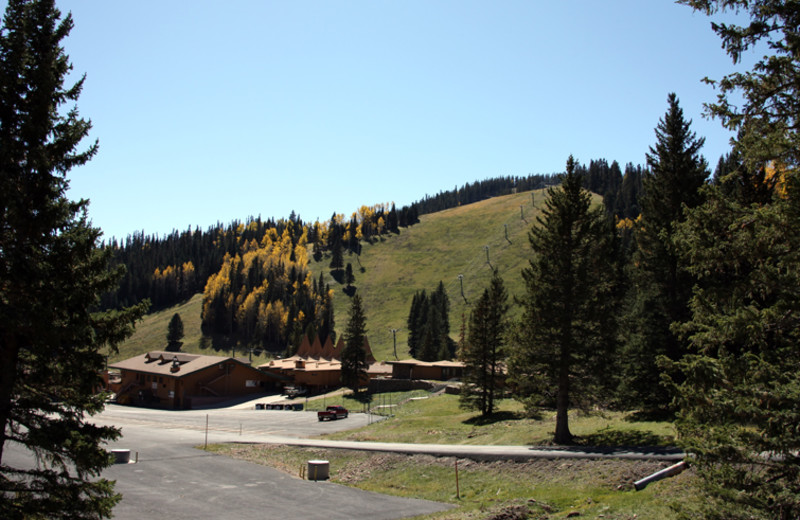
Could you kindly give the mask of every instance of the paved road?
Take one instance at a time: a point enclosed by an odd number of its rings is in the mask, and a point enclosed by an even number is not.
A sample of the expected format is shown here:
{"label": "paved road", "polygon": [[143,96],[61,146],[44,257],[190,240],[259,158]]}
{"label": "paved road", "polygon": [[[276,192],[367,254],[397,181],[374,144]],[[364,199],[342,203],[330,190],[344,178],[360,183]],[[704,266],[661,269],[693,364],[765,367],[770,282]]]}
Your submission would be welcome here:
{"label": "paved road", "polygon": [[244,442],[273,443],[330,448],[340,448],[407,453],[424,453],[439,456],[452,456],[475,459],[508,459],[521,460],[533,458],[598,458],[653,459],[669,461],[680,461],[685,457],[681,450],[665,448],[532,447],[524,446],[417,444],[335,441],[307,438],[325,433],[356,428],[376,419],[361,413],[351,414],[346,420],[318,422],[313,412],[267,411],[241,408],[220,410],[171,412],[139,409],[111,405],[99,418],[106,424],[113,424],[125,428],[125,424],[135,424],[161,429],[165,428],[185,430],[199,444],[205,443],[205,422],[207,413],[209,418],[208,442]]}

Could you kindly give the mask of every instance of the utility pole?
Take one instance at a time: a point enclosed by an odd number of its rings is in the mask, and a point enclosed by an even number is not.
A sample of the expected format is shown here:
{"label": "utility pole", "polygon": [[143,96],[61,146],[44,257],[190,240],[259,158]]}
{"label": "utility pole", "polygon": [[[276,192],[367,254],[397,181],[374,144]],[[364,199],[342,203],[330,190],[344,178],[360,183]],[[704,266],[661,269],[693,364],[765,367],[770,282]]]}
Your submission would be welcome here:
{"label": "utility pole", "polygon": [[401,329],[390,329],[393,335],[393,336],[394,356],[397,361],[398,359],[398,358],[396,350],[396,333]]}

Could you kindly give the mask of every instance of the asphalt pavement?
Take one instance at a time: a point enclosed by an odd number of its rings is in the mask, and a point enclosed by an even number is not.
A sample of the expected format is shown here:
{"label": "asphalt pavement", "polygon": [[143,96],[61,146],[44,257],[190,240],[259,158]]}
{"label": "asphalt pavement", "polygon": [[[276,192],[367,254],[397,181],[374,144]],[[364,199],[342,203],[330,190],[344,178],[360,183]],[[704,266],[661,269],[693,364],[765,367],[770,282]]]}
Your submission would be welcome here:
{"label": "asphalt pavement", "polygon": [[[353,413],[343,420],[319,422],[314,412],[255,409],[254,402],[243,402],[231,407],[202,410],[170,411],[111,405],[90,420],[95,423],[120,427],[123,436],[107,448],[130,450],[132,463],[116,464],[104,471],[103,476],[116,481],[116,490],[124,496],[115,509],[115,518],[122,520],[140,520],[144,518],[168,518],[175,520],[266,518],[325,520],[350,519],[397,519],[443,511],[453,506],[448,504],[376,494],[325,481],[307,481],[268,467],[195,449],[205,444],[234,442],[276,444],[425,454],[475,459],[523,460],[533,458],[609,458],[681,460],[684,454],[677,450],[660,448],[640,448],[630,449],[573,447],[565,448],[518,446],[482,446],[333,441],[316,439],[320,434],[357,428],[382,418],[362,413]],[[17,461],[29,456],[13,446],[5,456]],[[278,399],[273,397],[257,400],[263,402]]]}
{"label": "asphalt pavement", "polygon": [[[448,504],[376,494],[325,481],[307,481],[268,467],[202,451],[194,448],[204,442],[206,432],[193,429],[128,424],[122,426],[123,438],[111,447],[132,449],[134,463],[112,465],[102,475],[117,482],[115,489],[124,497],[114,510],[115,518],[121,520],[140,520],[144,518],[167,518],[174,520],[269,518],[325,520],[374,519],[396,519],[442,511],[452,507]],[[210,442],[217,442],[230,433],[209,432]]]}

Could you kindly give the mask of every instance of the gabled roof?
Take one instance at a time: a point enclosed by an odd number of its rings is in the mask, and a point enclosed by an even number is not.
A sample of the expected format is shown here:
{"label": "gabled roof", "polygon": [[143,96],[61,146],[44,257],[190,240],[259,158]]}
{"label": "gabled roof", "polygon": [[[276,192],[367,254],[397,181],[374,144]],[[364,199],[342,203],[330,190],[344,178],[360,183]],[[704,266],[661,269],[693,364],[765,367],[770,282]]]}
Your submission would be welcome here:
{"label": "gabled roof", "polygon": [[322,354],[322,349],[323,351],[322,345],[318,336],[315,338],[307,355],[307,357],[316,358],[320,358]]}
{"label": "gabled roof", "polygon": [[246,360],[229,357],[200,355],[161,351],[152,351],[145,354],[131,358],[109,365],[109,368],[134,371],[143,373],[174,377],[182,377],[221,363],[233,361],[253,370],[258,370],[249,366]]}
{"label": "gabled roof", "polygon": [[339,342],[335,347],[330,335],[326,340],[324,347],[322,348],[321,357],[329,360],[334,359],[340,359],[340,353],[341,351],[338,347],[339,343],[342,341],[340,337]]}
{"label": "gabled roof", "polygon": [[[314,337],[313,344],[308,337],[304,336],[296,352],[293,356],[283,359],[300,360],[308,360],[312,359],[327,360],[340,360],[345,344],[342,336],[339,337],[335,345],[329,336],[323,346],[319,337]],[[366,354],[366,360],[368,364],[376,361],[372,352],[368,339],[365,338],[363,347]],[[274,366],[274,363],[269,363]]]}
{"label": "gabled roof", "polygon": [[300,345],[296,353],[293,357],[307,357],[309,354],[311,348],[311,344],[309,339],[307,335],[304,335]]}

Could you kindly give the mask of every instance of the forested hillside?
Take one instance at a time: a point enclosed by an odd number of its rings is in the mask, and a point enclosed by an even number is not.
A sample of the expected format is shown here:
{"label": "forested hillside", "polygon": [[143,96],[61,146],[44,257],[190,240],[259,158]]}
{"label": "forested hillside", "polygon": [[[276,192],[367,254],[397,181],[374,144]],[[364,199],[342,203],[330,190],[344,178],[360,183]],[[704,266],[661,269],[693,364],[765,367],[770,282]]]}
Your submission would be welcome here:
{"label": "forested hillside", "polygon": [[[252,309],[256,300],[266,296],[264,289],[242,293],[241,288],[262,287],[265,277],[256,284],[257,271],[265,272],[265,267],[290,266],[277,277],[273,272],[270,279],[290,288],[291,293],[314,294],[314,304],[321,303],[330,291],[333,298],[333,324],[337,331],[345,325],[350,293],[357,291],[364,300],[369,340],[378,359],[393,359],[393,335],[389,329],[396,329],[398,357],[408,357],[408,316],[414,293],[423,290],[433,293],[441,281],[449,301],[450,332],[453,339],[457,339],[461,323],[461,315],[468,312],[470,304],[491,276],[491,269],[496,268],[508,279],[509,287],[519,289],[521,280],[518,273],[529,257],[527,230],[535,219],[547,191],[537,190],[498,197],[422,216],[417,224],[368,242],[362,242],[358,253],[348,250],[341,253],[344,266],[351,264],[354,278],[348,290],[347,281],[331,267],[332,252],[327,251],[314,259],[314,246],[305,242],[305,260],[296,240],[290,240],[292,226],[285,226],[283,252],[273,239],[277,233],[267,232],[268,239],[241,254],[226,256],[221,269],[211,277],[206,295],[216,295],[203,306],[203,298],[193,299],[190,304],[175,307],[180,314],[195,313],[198,317],[183,318],[187,326],[184,350],[200,349],[201,342],[201,314],[225,301],[218,289],[239,281],[243,284],[231,292],[231,302],[235,304],[236,294],[243,294],[241,304],[250,296],[248,303],[241,310]],[[131,353],[127,345],[138,344],[143,350],[159,348],[166,335],[166,320],[172,313],[172,308],[154,314],[164,330],[153,330],[148,318],[138,327],[134,337],[120,349],[124,356]],[[229,308],[230,325],[224,325],[216,338],[209,333],[203,346],[227,349],[223,331],[237,327],[237,309]],[[234,334],[228,338],[242,351],[249,342]],[[300,272],[310,287],[294,291]],[[290,317],[285,302],[281,301],[283,319]],[[315,323],[312,329],[321,334],[330,333]],[[248,312],[238,314],[246,325]],[[143,337],[148,337],[155,343],[147,347]],[[264,343],[253,341],[253,345],[264,348]],[[279,305],[272,299],[272,309]],[[263,300],[266,311],[268,298]]]}
{"label": "forested hillside", "polygon": [[[234,256],[262,242],[267,234],[281,237],[289,227],[296,240],[304,231],[306,243],[311,246],[314,259],[333,254],[334,265],[338,265],[340,252],[358,252],[362,245],[418,223],[420,216],[484,200],[493,197],[543,188],[558,183],[558,175],[538,175],[523,177],[502,177],[467,183],[461,187],[423,198],[398,210],[392,205],[363,206],[346,218],[344,214],[335,214],[327,221],[305,222],[293,213],[286,218],[264,220],[259,217],[251,217],[224,225],[220,222],[204,231],[198,228],[181,231],[176,230],[165,236],[146,235],[140,232],[132,233],[124,241],[112,240],[104,246],[112,250],[113,265],[123,264],[127,271],[117,291],[103,295],[102,307],[108,309],[134,304],[144,299],[150,299],[152,311],[176,304],[203,290],[208,279],[222,267],[226,255]],[[627,165],[623,175],[617,162],[600,159],[578,167],[587,189],[602,196],[607,212],[622,218],[635,218],[639,212],[638,200],[641,193],[641,179],[646,170],[641,166]]]}

